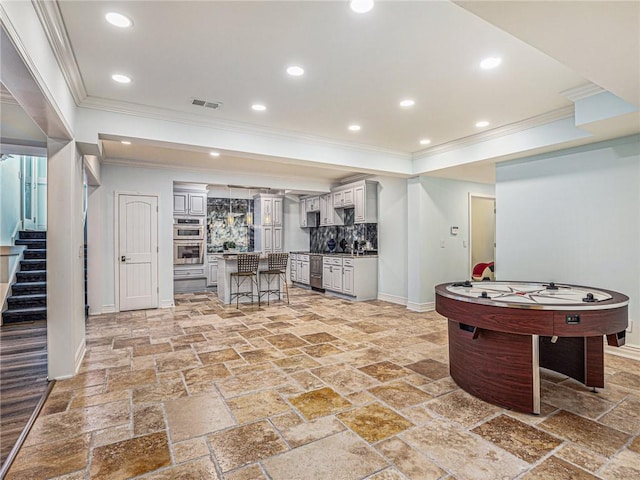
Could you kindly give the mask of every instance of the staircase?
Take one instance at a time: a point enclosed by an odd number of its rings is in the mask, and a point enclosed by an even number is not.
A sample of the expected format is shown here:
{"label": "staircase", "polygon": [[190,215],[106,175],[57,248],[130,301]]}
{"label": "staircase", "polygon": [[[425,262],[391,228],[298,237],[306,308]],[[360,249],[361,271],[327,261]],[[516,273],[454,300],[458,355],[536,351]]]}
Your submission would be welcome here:
{"label": "staircase", "polygon": [[11,287],[12,294],[7,299],[8,309],[2,313],[3,324],[26,322],[38,320],[46,320],[47,313],[46,300],[46,231],[19,231],[19,238],[15,241],[15,245],[24,245],[28,248],[24,252],[24,258],[20,263],[20,269],[17,273],[16,281]]}

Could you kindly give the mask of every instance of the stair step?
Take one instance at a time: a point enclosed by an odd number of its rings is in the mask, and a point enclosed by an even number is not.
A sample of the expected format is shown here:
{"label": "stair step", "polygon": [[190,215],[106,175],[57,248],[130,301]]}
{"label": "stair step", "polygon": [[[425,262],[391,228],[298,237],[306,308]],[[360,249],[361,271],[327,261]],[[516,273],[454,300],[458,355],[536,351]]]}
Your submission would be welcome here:
{"label": "stair step", "polygon": [[16,239],[15,241],[15,245],[23,245],[27,246],[28,249],[46,249],[46,240],[34,239]]}
{"label": "stair step", "polygon": [[28,282],[16,283],[12,285],[12,296],[32,295],[37,294],[46,294],[46,282],[42,281],[43,282]]}
{"label": "stair step", "polygon": [[47,315],[47,311],[46,307],[35,307],[31,308],[27,308],[6,310],[6,311],[2,313],[3,324],[26,322],[40,320],[46,320]]}
{"label": "stair step", "polygon": [[46,282],[46,270],[35,270],[33,271],[20,271],[16,273],[17,283],[28,282],[26,283],[37,282]]}
{"label": "stair step", "polygon": [[34,260],[39,259],[46,260],[46,249],[33,249],[29,248],[24,251],[24,259],[28,260],[32,259]]}
{"label": "stair step", "polygon": [[40,293],[38,294],[16,295],[12,295],[7,298],[7,303],[10,310],[32,307],[46,307],[47,297],[46,293],[44,294]]}
{"label": "stair step", "polygon": [[20,271],[38,271],[38,270],[42,271],[46,270],[46,259],[27,259],[20,261]]}
{"label": "stair step", "polygon": [[19,232],[19,234],[18,238],[23,239],[37,239],[46,240],[46,231],[33,231],[23,230]]}

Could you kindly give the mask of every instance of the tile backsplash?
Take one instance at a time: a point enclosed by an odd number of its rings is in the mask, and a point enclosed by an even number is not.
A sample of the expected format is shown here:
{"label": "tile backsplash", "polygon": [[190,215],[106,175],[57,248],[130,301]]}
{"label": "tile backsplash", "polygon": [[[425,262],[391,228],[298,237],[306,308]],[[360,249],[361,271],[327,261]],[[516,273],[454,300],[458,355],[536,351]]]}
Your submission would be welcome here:
{"label": "tile backsplash", "polygon": [[[326,243],[332,238],[335,239],[336,243],[335,251],[339,253],[348,252],[350,253],[349,246],[353,246],[355,240],[370,242],[372,250],[378,250],[377,223],[371,223],[369,224],[362,224],[335,226],[326,226],[310,228],[310,251],[314,253],[321,253],[330,251]],[[343,250],[340,245],[343,238],[347,243],[347,247]]]}
{"label": "tile backsplash", "polygon": [[[225,242],[234,242],[238,251],[254,251],[254,229],[253,225],[247,224],[247,213],[254,211],[253,204],[253,200],[247,199],[211,198],[207,198],[207,253],[223,252]],[[228,219],[231,214],[233,221],[229,224]]]}

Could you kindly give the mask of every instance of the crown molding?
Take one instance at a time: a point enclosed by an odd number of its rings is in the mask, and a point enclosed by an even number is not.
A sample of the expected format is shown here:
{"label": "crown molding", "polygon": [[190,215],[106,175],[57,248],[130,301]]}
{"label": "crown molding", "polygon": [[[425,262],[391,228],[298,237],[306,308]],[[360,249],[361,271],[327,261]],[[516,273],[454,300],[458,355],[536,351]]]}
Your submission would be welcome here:
{"label": "crown molding", "polygon": [[573,102],[592,96],[605,92],[606,90],[592,83],[587,84],[560,92],[560,94],[564,96]]}
{"label": "crown molding", "polygon": [[47,38],[76,104],[79,105],[87,96],[86,89],[63,21],[57,1],[32,0],[33,5]]}
{"label": "crown molding", "polygon": [[559,109],[496,128],[480,133],[465,137],[426,149],[414,153],[412,159],[416,160],[428,157],[434,155],[466,147],[472,145],[524,131],[563,119],[574,117],[574,105],[570,105]]}
{"label": "crown molding", "polygon": [[237,121],[214,119],[201,115],[135,103],[118,101],[96,97],[88,96],[79,106],[85,108],[158,120],[194,125],[237,133],[264,136],[299,142],[321,144],[358,152],[378,154],[409,162],[411,161],[411,153],[340,141],[325,137],[260,126]]}

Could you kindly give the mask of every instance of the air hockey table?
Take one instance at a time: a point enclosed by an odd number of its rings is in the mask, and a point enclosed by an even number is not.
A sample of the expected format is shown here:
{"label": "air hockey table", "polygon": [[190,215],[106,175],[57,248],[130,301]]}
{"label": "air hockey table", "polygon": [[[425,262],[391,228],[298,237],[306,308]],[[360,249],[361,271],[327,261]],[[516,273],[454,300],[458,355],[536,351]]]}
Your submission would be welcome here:
{"label": "air hockey table", "polygon": [[628,297],[620,293],[604,289],[553,283],[466,281],[435,286],[436,311],[448,319],[450,374],[454,381],[467,392],[493,404],[518,411],[540,414],[540,366],[569,376],[594,389],[604,387],[604,335],[609,345],[620,346],[624,344],[628,317]]}

